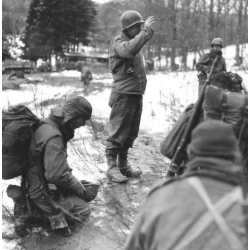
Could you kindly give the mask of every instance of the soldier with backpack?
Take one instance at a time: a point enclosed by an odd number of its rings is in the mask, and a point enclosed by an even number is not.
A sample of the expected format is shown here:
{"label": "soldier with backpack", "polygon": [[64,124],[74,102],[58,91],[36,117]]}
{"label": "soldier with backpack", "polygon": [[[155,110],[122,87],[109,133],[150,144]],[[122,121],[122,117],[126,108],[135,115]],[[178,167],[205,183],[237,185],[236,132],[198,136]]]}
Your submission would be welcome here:
{"label": "soldier with backpack", "polygon": [[168,250],[172,249],[181,250],[186,249],[199,250],[201,249],[212,250],[218,249],[223,250],[242,250],[247,249],[247,205],[240,182],[241,169],[239,165],[239,160],[241,156],[235,135],[230,125],[220,121],[210,120],[201,123],[192,131],[191,141],[187,149],[188,159],[186,172],[180,177],[170,178],[158,184],[151,190],[143,207],[138,217],[134,227],[123,249],[126,250],[134,249],[139,250],[158,250],[163,249]]}
{"label": "soldier with backpack", "polygon": [[242,160],[242,164],[244,173],[242,181],[243,185],[247,188],[248,182],[248,120],[248,96],[244,94],[244,90],[242,87],[241,82],[242,80],[240,76],[236,74],[231,72],[225,73],[221,72],[216,74],[210,86],[207,87],[205,94],[203,105],[203,120],[220,120],[226,123],[231,124],[234,132],[237,139],[240,150],[243,156]]}
{"label": "soldier with backpack", "polygon": [[[36,127],[33,130],[33,135],[30,142],[29,151],[28,167],[24,170],[23,176],[26,182],[23,186],[27,189],[24,195],[28,195],[30,203],[25,207],[24,202],[20,201],[23,193],[14,186],[9,186],[7,193],[14,200],[18,217],[15,224],[16,232],[23,237],[29,232],[26,230],[27,222],[24,213],[25,208],[29,210],[35,209],[45,215],[44,217],[50,222],[52,229],[56,229],[61,232],[63,236],[71,236],[71,231],[67,223],[74,222],[82,223],[88,218],[90,211],[88,202],[94,199],[98,191],[98,186],[93,185],[85,181],[80,181],[72,175],[72,170],[67,163],[67,144],[74,136],[74,131],[78,128],[85,125],[85,122],[91,117],[92,109],[92,105],[84,98],[79,96],[68,100],[63,107],[57,107],[52,109],[49,117],[42,119],[36,123]],[[18,195],[15,190],[19,191]]]}
{"label": "soldier with backpack", "polygon": [[[247,164],[248,160],[247,147],[247,122],[248,106],[247,102],[248,98],[242,85],[242,78],[237,74],[230,72],[221,72],[214,75],[209,86],[207,86],[203,96],[194,104],[190,104],[184,111],[166,137],[161,143],[161,153],[165,156],[173,160],[184,140],[186,145],[189,143],[192,129],[205,119],[212,119],[221,120],[232,125],[243,155],[243,165],[246,174],[245,176],[247,179]],[[181,163],[177,166],[178,170],[178,174],[180,174],[184,171],[184,167],[186,158],[186,146],[182,151],[182,153],[178,159]],[[193,125],[189,129],[188,126],[190,121],[196,113]],[[197,102],[201,101],[199,105],[197,107]],[[171,173],[175,169],[169,169]],[[188,133],[186,130],[188,128]]]}
{"label": "soldier with backpack", "polygon": [[226,72],[226,67],[225,60],[222,55],[222,51],[221,50],[223,46],[223,43],[221,38],[214,38],[211,43],[211,48],[210,52],[205,54],[201,56],[196,65],[196,68],[198,72],[199,86],[198,94],[199,93],[200,93],[205,80],[207,79],[207,75],[210,71],[213,62],[217,56],[219,56],[214,68],[213,73]]}

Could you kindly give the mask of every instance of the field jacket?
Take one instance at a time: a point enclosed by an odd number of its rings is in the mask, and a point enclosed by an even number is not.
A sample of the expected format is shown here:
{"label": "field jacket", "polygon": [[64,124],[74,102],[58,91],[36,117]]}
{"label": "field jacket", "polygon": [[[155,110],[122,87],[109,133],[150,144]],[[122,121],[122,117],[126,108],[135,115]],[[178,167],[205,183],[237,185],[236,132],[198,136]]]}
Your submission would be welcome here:
{"label": "field jacket", "polygon": [[[205,54],[201,57],[196,65],[196,67],[197,71],[202,73],[203,78],[206,79],[207,75],[209,72],[214,61],[217,55],[212,49],[210,52]],[[213,74],[221,72],[225,72],[227,71],[226,68],[225,60],[222,56],[222,52],[220,52],[219,55],[219,57],[215,65],[214,69]]]}
{"label": "field jacket", "polygon": [[144,45],[148,42],[153,35],[153,30],[144,28],[139,34],[132,39],[130,39],[126,36],[124,32],[113,38],[110,45],[109,49],[110,65],[111,71],[113,78],[113,82],[112,87],[114,92],[118,93],[129,94],[144,94],[147,82],[145,70],[143,60],[140,51]]}
{"label": "field jacket", "polygon": [[[232,178],[217,178],[218,175],[224,176],[216,169],[219,163],[222,170],[228,168],[224,165],[221,165],[221,161],[214,160],[214,169],[210,163],[209,169],[198,175],[196,170],[189,174],[189,176],[172,178],[158,184],[151,191],[138,217],[131,234],[127,240],[123,249],[126,250],[134,249],[139,250],[184,250],[188,249],[197,250],[203,249],[210,250],[220,249],[221,250],[242,250],[247,249],[247,235],[245,223],[246,219],[242,209],[243,199],[241,187],[237,183],[233,174],[227,173]],[[211,171],[215,174],[210,175]]]}
{"label": "field jacket", "polygon": [[44,152],[44,174],[46,181],[50,184],[54,184],[56,188],[62,190],[69,191],[81,198],[80,196],[82,188],[82,184],[73,176],[71,172],[72,170],[69,166],[67,162],[67,145],[62,133],[60,126],[54,121],[48,118],[44,118],[42,123],[39,127],[34,134],[36,144],[32,140],[30,147],[30,168],[26,174],[28,185],[28,192],[31,199],[37,199],[42,197],[43,193],[41,189],[41,181],[40,181],[38,169],[34,161],[34,156],[36,147],[42,143],[47,141]]}

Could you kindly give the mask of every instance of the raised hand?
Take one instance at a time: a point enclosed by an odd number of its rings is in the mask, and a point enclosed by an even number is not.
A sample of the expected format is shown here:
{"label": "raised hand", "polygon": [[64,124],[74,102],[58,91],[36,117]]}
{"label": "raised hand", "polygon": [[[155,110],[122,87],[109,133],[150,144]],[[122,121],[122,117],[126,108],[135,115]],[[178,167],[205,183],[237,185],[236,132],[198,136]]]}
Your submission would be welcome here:
{"label": "raised hand", "polygon": [[147,28],[152,28],[150,29],[154,30],[153,25],[154,22],[155,24],[155,17],[153,16],[149,16],[146,20],[144,24],[144,27]]}

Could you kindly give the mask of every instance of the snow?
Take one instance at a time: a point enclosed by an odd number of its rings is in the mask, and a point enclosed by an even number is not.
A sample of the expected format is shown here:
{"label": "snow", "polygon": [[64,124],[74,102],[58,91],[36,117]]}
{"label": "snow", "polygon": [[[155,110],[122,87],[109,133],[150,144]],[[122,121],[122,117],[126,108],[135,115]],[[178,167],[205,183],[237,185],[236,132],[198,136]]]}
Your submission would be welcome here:
{"label": "snow", "polygon": [[[148,83],[146,92],[143,98],[143,110],[140,128],[140,132],[144,130],[152,135],[160,133],[166,133],[178,118],[181,113],[187,105],[196,101],[198,93],[197,71],[179,72],[157,72],[147,75]],[[106,163],[103,157],[104,145],[94,141],[88,127],[87,126],[77,130],[73,142],[69,144],[68,160],[70,165],[73,169],[73,174],[79,179],[84,179],[98,183],[102,182],[106,171]],[[21,90],[7,90],[2,92],[2,108],[7,109],[9,105],[15,105],[21,103],[27,103],[29,108],[37,114],[34,102],[41,102],[52,98],[57,99],[64,98],[68,95],[75,92],[82,93],[82,88],[73,86],[51,86],[45,82],[37,84],[25,84],[21,85]],[[106,88],[101,92],[94,92],[86,97],[93,106],[93,116],[100,119],[105,123],[108,123],[110,108],[107,103],[109,98],[110,88]],[[236,72],[242,76],[245,85],[248,89],[248,72],[243,71],[239,71],[233,66],[234,62],[235,46],[229,46],[223,49],[223,53],[229,70]],[[8,181],[2,181],[2,200],[4,205],[8,208],[13,208],[13,202],[6,194],[6,189],[9,183],[19,185],[19,179],[16,178]],[[106,86],[110,86],[112,82],[111,74],[107,73],[102,75],[93,74],[93,79],[101,82]],[[79,71],[64,71],[59,73],[57,72],[51,73],[50,77],[75,77],[79,79],[80,75]],[[3,249],[18,249],[18,240],[11,241],[3,239]],[[2,231],[8,234],[13,233],[13,224],[7,223],[2,219]],[[194,56],[191,52],[188,57],[188,66],[192,69],[192,61]],[[45,111],[44,115],[47,116],[52,106],[48,106]],[[247,51],[248,47],[247,44],[243,56],[247,56]],[[145,188],[141,191],[147,193],[149,189]],[[87,153],[87,157],[82,158],[81,156]],[[164,66],[164,59],[160,65]],[[132,203],[136,206],[140,205],[137,203]],[[92,216],[99,216],[97,214]]]}

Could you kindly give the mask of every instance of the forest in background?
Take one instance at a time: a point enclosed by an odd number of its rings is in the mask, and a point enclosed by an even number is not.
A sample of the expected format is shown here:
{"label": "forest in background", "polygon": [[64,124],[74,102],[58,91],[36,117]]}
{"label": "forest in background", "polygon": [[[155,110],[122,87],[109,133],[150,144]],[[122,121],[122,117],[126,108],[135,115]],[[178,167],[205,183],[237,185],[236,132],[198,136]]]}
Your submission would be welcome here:
{"label": "forest in background", "polygon": [[56,55],[60,57],[64,52],[78,52],[80,44],[91,46],[99,50],[106,51],[111,40],[118,33],[121,28],[119,19],[122,13],[127,10],[132,9],[141,13],[144,19],[152,15],[156,17],[155,32],[154,38],[148,43],[144,50],[146,58],[158,57],[159,61],[163,58],[169,58],[171,66],[175,66],[175,59],[178,55],[182,58],[183,69],[187,68],[187,54],[191,51],[196,52],[197,56],[203,53],[203,50],[209,47],[211,42],[214,37],[222,37],[224,46],[236,44],[235,58],[237,59],[242,56],[243,47],[248,41],[248,0],[115,0],[102,4],[98,4],[90,0],[76,0],[72,1],[60,0],[3,0],[2,4],[3,60],[8,53],[8,48],[15,45],[15,37],[20,36],[25,44],[24,51],[24,57],[34,61],[39,58],[47,59],[52,55]]}

